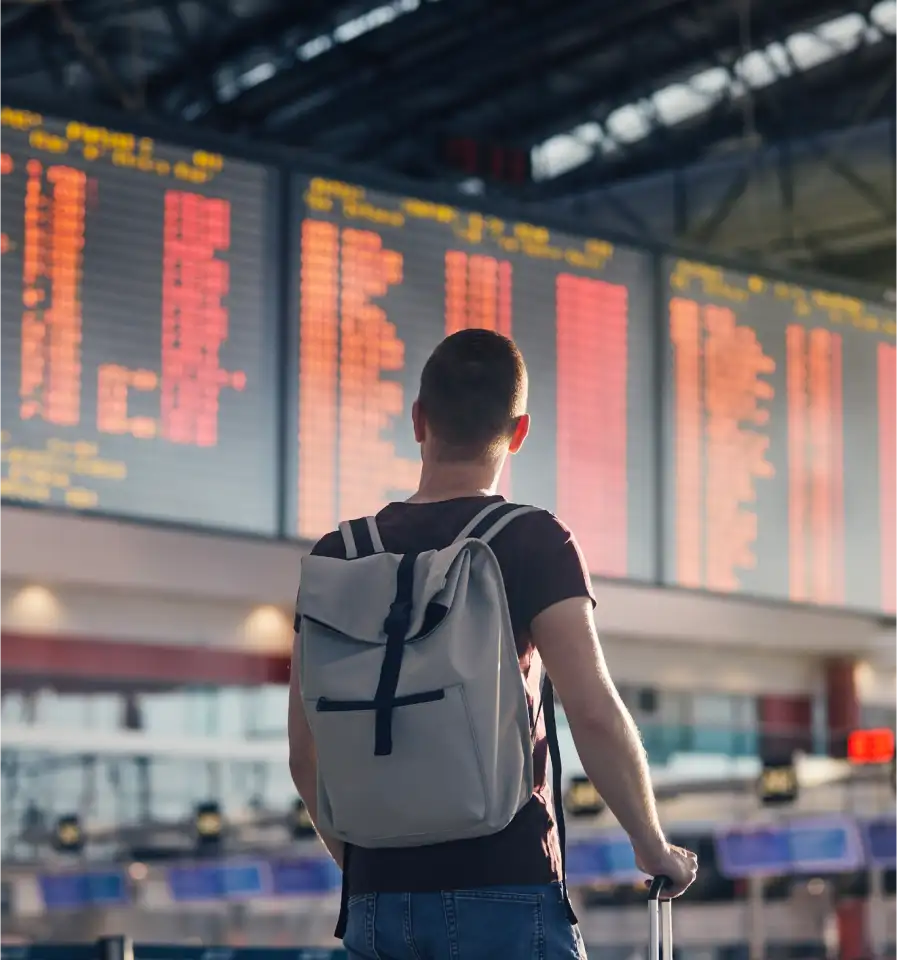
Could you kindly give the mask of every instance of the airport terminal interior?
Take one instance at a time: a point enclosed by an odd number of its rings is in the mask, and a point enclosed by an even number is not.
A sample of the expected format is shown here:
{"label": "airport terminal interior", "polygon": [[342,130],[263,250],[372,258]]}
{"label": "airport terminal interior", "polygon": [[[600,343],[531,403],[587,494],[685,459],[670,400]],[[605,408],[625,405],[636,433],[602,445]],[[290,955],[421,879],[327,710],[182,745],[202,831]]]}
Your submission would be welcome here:
{"label": "airport terminal interior", "polygon": [[[897,537],[897,346],[895,342],[895,0],[50,0],[2,4],[2,291],[2,510],[0,514],[0,846],[3,959],[100,960],[100,938],[129,937],[137,958],[293,959],[343,957],[333,936],[342,878],[316,836],[288,771],[287,702],[300,560],[322,534],[415,492],[421,465],[409,418],[424,361],[443,337],[466,328],[488,328],[515,339],[529,367],[532,434],[503,470],[497,491],[510,501],[549,509],[574,530],[593,579],[596,624],[614,681],[640,729],[666,833],[699,855],[699,879],[674,906],[675,960],[894,960]],[[627,838],[586,776],[561,711],[569,886],[591,960],[646,958],[646,889]]]}

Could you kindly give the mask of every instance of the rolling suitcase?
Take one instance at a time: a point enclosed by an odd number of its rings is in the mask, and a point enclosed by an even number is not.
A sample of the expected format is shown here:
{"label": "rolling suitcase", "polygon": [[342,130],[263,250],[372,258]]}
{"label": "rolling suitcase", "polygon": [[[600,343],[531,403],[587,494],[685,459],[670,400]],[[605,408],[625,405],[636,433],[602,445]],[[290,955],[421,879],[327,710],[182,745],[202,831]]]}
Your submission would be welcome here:
{"label": "rolling suitcase", "polygon": [[673,960],[673,945],[671,907],[671,900],[661,898],[662,891],[669,882],[668,878],[661,876],[653,878],[649,891],[648,905],[649,911],[649,941],[648,960]]}

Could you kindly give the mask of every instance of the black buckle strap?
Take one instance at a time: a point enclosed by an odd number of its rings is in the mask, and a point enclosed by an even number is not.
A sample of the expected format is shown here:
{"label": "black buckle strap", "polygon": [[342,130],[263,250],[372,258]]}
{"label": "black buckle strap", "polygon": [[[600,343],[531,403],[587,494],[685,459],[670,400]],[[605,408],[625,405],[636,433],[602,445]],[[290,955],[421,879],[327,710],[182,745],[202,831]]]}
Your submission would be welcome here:
{"label": "black buckle strap", "polygon": [[[391,605],[383,626],[384,632],[389,637],[401,631],[404,639],[404,635],[407,631],[410,622],[412,610],[412,602],[396,599]],[[400,561],[400,570],[401,566],[402,561]]]}
{"label": "black buckle strap", "polygon": [[[376,701],[366,700],[336,701],[321,697],[316,703],[316,712],[323,713],[371,711],[378,708]],[[445,689],[435,689],[433,690],[394,698],[393,706],[397,708],[435,702],[445,699]]]}
{"label": "black buckle strap", "polygon": [[415,563],[418,555],[411,553],[402,556],[397,571],[396,595],[384,623],[384,631],[387,637],[384,658],[374,699],[375,713],[375,756],[386,756],[392,754],[392,718],[404,649],[405,638],[411,623]]}
{"label": "black buckle strap", "polygon": [[386,756],[392,754],[392,715],[395,708],[442,700],[446,694],[442,689],[426,691],[402,697],[396,696],[406,636],[410,627],[413,609],[412,602],[414,566],[418,554],[407,554],[402,557],[398,566],[396,596],[384,621],[384,631],[387,637],[377,689],[373,700],[331,700],[322,696],[316,703],[316,712],[336,712],[375,711],[375,756]]}
{"label": "black buckle strap", "polygon": [[[397,702],[396,695],[404,649],[405,638],[411,623],[415,563],[418,555],[413,553],[402,555],[397,571],[396,594],[384,623],[387,640],[378,684],[373,703],[352,703],[347,707],[354,710],[371,708],[375,710],[375,756],[384,756],[392,753],[392,711],[403,703]],[[344,939],[348,917],[348,865],[350,845],[346,844],[344,848],[343,876],[340,907],[335,933],[338,939]],[[402,700],[417,702],[440,699],[445,695],[442,690],[421,695],[427,699],[411,697]],[[327,711],[341,708],[330,703],[323,706],[319,700],[318,709]]]}
{"label": "black buckle strap", "polygon": [[347,927],[348,917],[349,884],[348,877],[349,861],[351,846],[345,842],[343,857],[341,890],[339,911],[336,926],[334,932],[334,937],[340,940],[344,939]]}

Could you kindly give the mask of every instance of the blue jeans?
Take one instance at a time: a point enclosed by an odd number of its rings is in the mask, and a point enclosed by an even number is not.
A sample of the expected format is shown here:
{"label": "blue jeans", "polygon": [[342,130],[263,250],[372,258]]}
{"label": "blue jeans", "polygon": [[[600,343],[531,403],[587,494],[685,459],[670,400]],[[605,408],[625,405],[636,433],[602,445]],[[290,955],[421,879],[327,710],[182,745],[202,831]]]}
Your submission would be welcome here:
{"label": "blue jeans", "polygon": [[347,927],[344,942],[350,960],[587,960],[580,931],[567,918],[559,884],[545,886],[500,886],[450,892],[400,894],[386,893],[353,896],[349,898]]}

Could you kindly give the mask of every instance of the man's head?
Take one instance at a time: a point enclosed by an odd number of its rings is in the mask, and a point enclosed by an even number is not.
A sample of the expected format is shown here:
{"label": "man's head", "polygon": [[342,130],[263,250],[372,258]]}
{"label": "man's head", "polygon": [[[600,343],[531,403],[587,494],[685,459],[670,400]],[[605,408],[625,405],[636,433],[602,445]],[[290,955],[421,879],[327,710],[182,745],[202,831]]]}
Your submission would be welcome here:
{"label": "man's head", "polygon": [[440,462],[483,461],[500,457],[506,451],[517,452],[530,428],[526,408],[528,385],[526,368],[522,355],[510,339],[487,329],[466,329],[449,336],[432,353],[422,372],[419,395],[413,409],[415,437],[423,446],[424,455]]}

